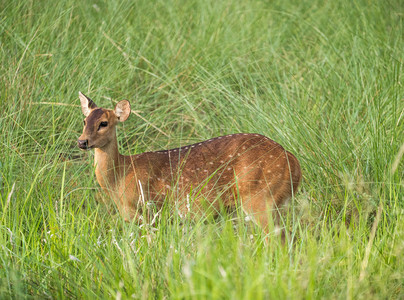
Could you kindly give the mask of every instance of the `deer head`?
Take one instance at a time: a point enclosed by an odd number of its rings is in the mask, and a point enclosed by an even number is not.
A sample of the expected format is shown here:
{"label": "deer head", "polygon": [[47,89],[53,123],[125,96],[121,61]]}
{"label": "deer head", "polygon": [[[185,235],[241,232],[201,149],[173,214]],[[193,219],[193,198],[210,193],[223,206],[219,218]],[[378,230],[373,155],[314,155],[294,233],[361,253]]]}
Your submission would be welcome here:
{"label": "deer head", "polygon": [[102,108],[98,108],[97,106],[90,98],[79,92],[79,96],[81,104],[82,111],[85,117],[84,122],[83,134],[78,138],[78,147],[81,149],[86,150],[94,148],[102,148],[107,147],[110,142],[116,139],[116,124],[119,122],[123,122],[130,116],[130,104],[127,100],[123,100],[117,103],[114,110],[110,110]]}

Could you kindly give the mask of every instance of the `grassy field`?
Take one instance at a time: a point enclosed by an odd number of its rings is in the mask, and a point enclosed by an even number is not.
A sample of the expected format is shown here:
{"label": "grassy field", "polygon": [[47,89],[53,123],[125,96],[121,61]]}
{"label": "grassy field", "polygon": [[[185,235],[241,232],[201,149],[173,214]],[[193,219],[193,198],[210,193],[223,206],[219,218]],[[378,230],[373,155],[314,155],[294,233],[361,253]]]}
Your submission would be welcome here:
{"label": "grassy field", "polygon": [[[0,298],[231,299],[371,299],[404,298],[404,94],[403,79],[404,50],[403,4],[401,0],[357,1],[209,1],[30,1],[0,1],[0,275]],[[228,133],[251,132],[263,134],[275,140],[297,156],[302,166],[303,180],[300,191],[284,214],[284,222],[297,242],[282,245],[276,236],[270,236],[268,246],[263,243],[263,234],[242,217],[224,215],[213,221],[209,215],[200,221],[182,220],[168,209],[163,210],[155,226],[125,223],[112,205],[107,205],[94,176],[93,153],[80,151],[76,146],[83,120],[77,92],[82,91],[102,106],[111,108],[118,100],[129,99],[135,112],[118,130],[121,153],[134,154],[188,144]]]}

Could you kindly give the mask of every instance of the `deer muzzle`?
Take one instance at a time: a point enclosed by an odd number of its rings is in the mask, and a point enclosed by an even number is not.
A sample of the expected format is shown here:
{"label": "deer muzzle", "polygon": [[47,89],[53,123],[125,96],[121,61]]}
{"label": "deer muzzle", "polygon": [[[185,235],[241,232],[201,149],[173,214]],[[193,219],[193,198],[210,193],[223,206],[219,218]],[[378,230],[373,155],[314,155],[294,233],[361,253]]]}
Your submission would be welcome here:
{"label": "deer muzzle", "polygon": [[85,140],[80,140],[79,138],[78,143],[78,147],[81,149],[85,150],[89,149],[88,145],[88,141],[87,139]]}

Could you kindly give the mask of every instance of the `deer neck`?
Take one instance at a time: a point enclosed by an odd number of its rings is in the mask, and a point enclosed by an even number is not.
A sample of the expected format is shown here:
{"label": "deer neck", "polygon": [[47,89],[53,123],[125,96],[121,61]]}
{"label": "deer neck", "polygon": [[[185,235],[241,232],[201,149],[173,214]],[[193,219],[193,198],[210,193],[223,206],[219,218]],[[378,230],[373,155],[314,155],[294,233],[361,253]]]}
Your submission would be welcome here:
{"label": "deer neck", "polygon": [[112,140],[105,146],[101,148],[95,148],[95,154],[94,161],[96,169],[95,171],[97,179],[100,185],[103,189],[112,190],[114,189],[116,184],[120,178],[121,160],[121,156],[118,149],[118,145],[117,140],[115,135]]}

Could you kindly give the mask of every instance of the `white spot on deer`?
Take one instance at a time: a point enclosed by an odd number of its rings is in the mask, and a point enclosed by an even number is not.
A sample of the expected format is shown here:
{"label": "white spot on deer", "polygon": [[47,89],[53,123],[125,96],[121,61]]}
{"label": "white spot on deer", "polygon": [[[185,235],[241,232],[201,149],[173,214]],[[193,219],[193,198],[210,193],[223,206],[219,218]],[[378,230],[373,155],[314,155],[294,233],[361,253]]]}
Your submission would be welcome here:
{"label": "white spot on deer", "polygon": [[227,170],[231,170],[233,168],[230,167],[228,168],[227,169]]}
{"label": "white spot on deer", "polygon": [[273,155],[268,156],[271,158],[273,158]]}
{"label": "white spot on deer", "polygon": [[170,185],[166,185],[164,186],[168,189],[171,189],[171,186]]}
{"label": "white spot on deer", "polygon": [[196,145],[192,145],[191,148],[194,148],[195,146]]}
{"label": "white spot on deer", "polygon": [[280,167],[280,164],[277,164],[276,167]]}
{"label": "white spot on deer", "polygon": [[198,146],[202,145],[202,143],[198,143]]}
{"label": "white spot on deer", "polygon": [[210,165],[213,165],[213,162],[209,162]]}
{"label": "white spot on deer", "polygon": [[205,169],[204,172],[208,173],[207,172],[209,171]]}
{"label": "white spot on deer", "polygon": [[242,149],[245,150],[246,148],[246,146],[243,146]]}
{"label": "white spot on deer", "polygon": [[241,156],[240,152],[239,154],[238,152],[237,156]]}
{"label": "white spot on deer", "polygon": [[201,170],[199,169],[201,168],[196,168],[197,171]]}
{"label": "white spot on deer", "polygon": [[267,173],[271,173],[273,171],[269,170],[268,169]]}
{"label": "white spot on deer", "polygon": [[234,156],[232,155],[228,155],[228,157],[232,158]]}
{"label": "white spot on deer", "polygon": [[222,139],[222,137],[218,137],[217,139]]}
{"label": "white spot on deer", "polygon": [[223,159],[222,161],[221,159],[220,163],[224,163]]}
{"label": "white spot on deer", "polygon": [[246,134],[242,134],[245,136],[249,135],[245,133]]}
{"label": "white spot on deer", "polygon": [[186,150],[190,147],[185,147],[184,150]]}

